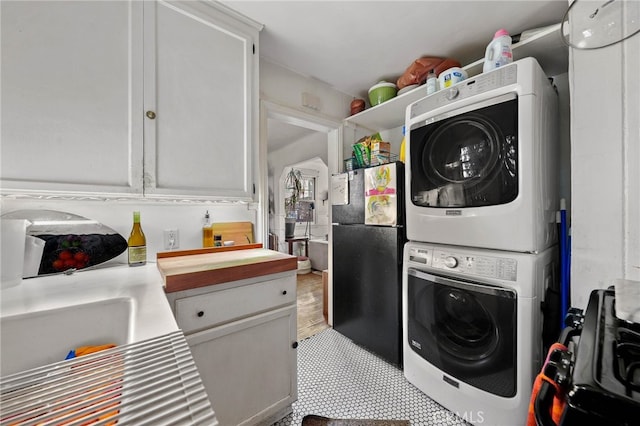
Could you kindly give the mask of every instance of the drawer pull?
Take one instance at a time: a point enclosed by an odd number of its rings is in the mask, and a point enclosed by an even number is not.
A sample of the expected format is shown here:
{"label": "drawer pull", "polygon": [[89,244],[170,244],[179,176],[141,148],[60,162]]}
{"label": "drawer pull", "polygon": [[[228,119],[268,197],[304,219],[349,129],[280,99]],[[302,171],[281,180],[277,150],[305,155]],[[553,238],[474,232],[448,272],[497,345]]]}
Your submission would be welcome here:
{"label": "drawer pull", "polygon": [[198,317],[202,317],[204,316],[204,312],[203,311],[199,311],[198,313],[197,311],[197,315]]}
{"label": "drawer pull", "polygon": [[298,347],[298,343],[296,340],[294,343],[293,341],[292,348],[295,349]]}
{"label": "drawer pull", "polygon": [[287,293],[286,289],[285,291],[284,289],[282,292],[283,295],[286,295]]}

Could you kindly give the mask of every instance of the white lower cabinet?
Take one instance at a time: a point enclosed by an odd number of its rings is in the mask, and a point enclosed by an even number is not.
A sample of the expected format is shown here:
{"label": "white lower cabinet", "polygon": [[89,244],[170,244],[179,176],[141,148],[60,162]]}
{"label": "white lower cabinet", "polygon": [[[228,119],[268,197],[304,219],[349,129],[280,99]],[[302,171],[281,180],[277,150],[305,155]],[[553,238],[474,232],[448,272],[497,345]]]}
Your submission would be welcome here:
{"label": "white lower cabinet", "polygon": [[186,337],[220,425],[242,425],[257,424],[291,404],[292,400],[296,393],[296,375],[292,373],[291,368],[296,362],[295,347],[296,307],[288,307],[209,329]]}
{"label": "white lower cabinet", "polygon": [[270,425],[291,412],[291,405],[297,398],[297,342],[296,271],[271,275],[166,294],[179,326],[185,334],[201,377],[220,425],[227,426]]}

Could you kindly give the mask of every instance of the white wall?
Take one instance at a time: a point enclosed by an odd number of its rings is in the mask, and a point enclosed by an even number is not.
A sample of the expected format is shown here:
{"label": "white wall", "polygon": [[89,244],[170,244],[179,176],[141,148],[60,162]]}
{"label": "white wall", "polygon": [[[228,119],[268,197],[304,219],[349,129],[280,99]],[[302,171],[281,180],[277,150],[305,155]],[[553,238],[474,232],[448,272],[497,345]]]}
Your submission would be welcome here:
{"label": "white wall", "polygon": [[[260,99],[270,101],[280,105],[297,109],[317,116],[341,121],[348,116],[352,97],[335,89],[323,82],[297,73],[263,59],[260,59]],[[315,110],[302,106],[302,93],[309,93],[319,99],[319,109]]]}
{"label": "white wall", "polygon": [[[165,251],[163,245],[163,230],[171,228],[179,230],[179,249],[190,249],[202,247],[202,227],[205,211],[209,210],[212,222],[224,222],[247,221],[256,223],[256,210],[250,210],[246,204],[217,204],[197,203],[130,201],[55,200],[38,199],[13,199],[4,197],[1,204],[3,214],[13,210],[30,209],[41,210],[45,209],[62,211],[77,214],[100,222],[116,231],[127,239],[132,227],[132,213],[135,209],[141,212],[141,224],[147,240],[147,261],[155,262],[157,251]],[[117,263],[127,263],[126,252],[117,258]]]}
{"label": "white wall", "polygon": [[621,43],[597,50],[570,50],[571,132],[572,244],[571,287],[572,305],[585,308],[591,289],[609,287],[617,277],[640,281],[640,90],[638,75],[640,67],[640,34]]}
{"label": "white wall", "polygon": [[293,142],[289,145],[273,151],[268,154],[268,172],[269,176],[274,176],[279,177],[282,171],[285,166],[295,164],[315,157],[319,157],[327,165],[327,133],[316,132]]}

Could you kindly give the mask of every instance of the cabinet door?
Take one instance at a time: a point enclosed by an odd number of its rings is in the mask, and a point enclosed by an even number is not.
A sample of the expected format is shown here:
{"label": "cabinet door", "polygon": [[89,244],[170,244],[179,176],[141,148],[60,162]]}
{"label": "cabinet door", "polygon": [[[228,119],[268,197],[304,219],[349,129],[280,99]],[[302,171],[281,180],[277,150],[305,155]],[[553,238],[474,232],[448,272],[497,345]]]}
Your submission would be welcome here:
{"label": "cabinet door", "polygon": [[1,185],[4,192],[124,193],[135,194],[142,193],[142,40],[142,4],[136,1],[99,2],[90,1],[1,1],[2,131]]}
{"label": "cabinet door", "polygon": [[155,118],[145,118],[145,194],[204,198],[251,198],[253,185],[252,176],[252,132],[254,89],[254,47],[257,31],[227,18],[214,5],[201,2],[186,2],[179,4],[161,2],[145,2],[145,110],[155,112]]}
{"label": "cabinet door", "polygon": [[292,306],[276,310],[187,336],[187,340],[217,418],[221,425],[244,425],[255,424],[281,410],[297,399],[297,355],[294,346],[296,339],[296,307]]}

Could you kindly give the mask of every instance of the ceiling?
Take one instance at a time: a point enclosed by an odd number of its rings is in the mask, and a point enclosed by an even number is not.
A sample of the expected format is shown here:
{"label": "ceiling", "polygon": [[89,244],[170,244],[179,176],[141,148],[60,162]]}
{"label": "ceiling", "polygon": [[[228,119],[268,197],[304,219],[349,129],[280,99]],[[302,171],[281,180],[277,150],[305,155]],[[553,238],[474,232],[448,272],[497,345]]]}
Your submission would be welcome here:
{"label": "ceiling", "polygon": [[353,96],[365,97],[369,88],[383,78],[394,82],[414,60],[422,56],[451,57],[465,65],[483,57],[486,45],[490,42],[496,30],[503,28],[513,35],[532,29],[560,22],[568,4],[568,0],[500,1],[326,1],[261,1],[223,0],[224,4],[263,24],[264,28],[260,35],[260,54],[263,58],[297,72],[323,81],[340,91]]}
{"label": "ceiling", "polygon": [[284,147],[305,137],[315,132],[315,131],[283,122],[275,119],[268,119],[268,127],[267,131],[268,139],[267,145],[268,153]]}
{"label": "ceiling", "polygon": [[[299,73],[322,81],[342,92],[355,97],[366,98],[369,87],[383,79],[394,82],[415,59],[424,56],[448,57],[456,59],[463,65],[484,57],[485,48],[497,30],[504,27],[511,35],[560,22],[568,5],[568,0],[500,1],[325,1],[262,1],[222,0],[225,5],[265,25],[260,36],[260,57]],[[286,129],[279,123],[269,124],[269,138],[298,137],[301,130]],[[281,131],[291,133],[287,136],[276,134],[281,127]]]}

